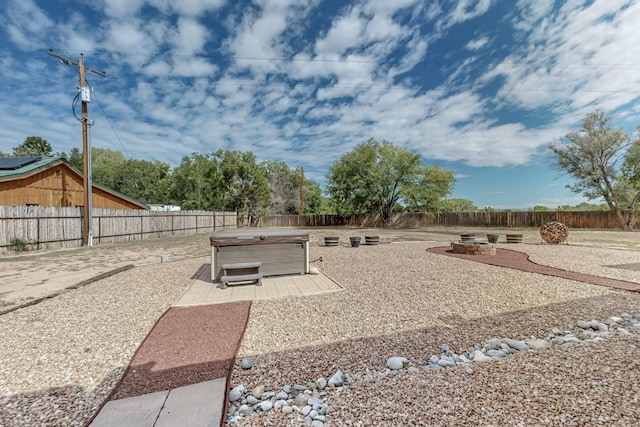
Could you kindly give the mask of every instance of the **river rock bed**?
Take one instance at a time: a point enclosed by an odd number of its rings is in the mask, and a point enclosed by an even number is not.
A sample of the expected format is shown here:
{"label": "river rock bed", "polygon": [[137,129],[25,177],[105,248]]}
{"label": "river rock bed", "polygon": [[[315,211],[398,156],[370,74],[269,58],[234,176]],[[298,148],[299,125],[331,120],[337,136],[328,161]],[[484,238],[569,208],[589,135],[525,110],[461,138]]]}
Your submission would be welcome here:
{"label": "river rock bed", "polygon": [[[472,379],[474,373],[473,364],[498,361],[514,354],[540,350],[555,346],[564,347],[602,343],[612,336],[630,336],[640,333],[640,313],[631,314],[623,313],[618,316],[612,316],[605,320],[578,320],[572,329],[564,329],[553,328],[543,337],[493,338],[482,344],[473,345],[459,353],[452,351],[447,344],[442,347],[439,355],[426,356],[421,360],[410,360],[401,356],[393,356],[388,358],[385,369],[368,369],[363,374],[343,373],[340,369],[328,379],[322,377],[304,384],[286,385],[279,391],[268,385],[258,385],[250,390],[243,384],[236,385],[229,393],[227,424],[241,424],[245,418],[268,411],[278,411],[289,421],[305,422],[315,427],[323,427],[331,412],[331,393],[344,387],[357,386],[366,383],[377,383],[387,376],[394,376],[419,372],[423,370],[438,371],[449,371],[455,369],[464,369]],[[244,358],[241,363],[242,369],[253,369],[253,364],[250,358]]]}

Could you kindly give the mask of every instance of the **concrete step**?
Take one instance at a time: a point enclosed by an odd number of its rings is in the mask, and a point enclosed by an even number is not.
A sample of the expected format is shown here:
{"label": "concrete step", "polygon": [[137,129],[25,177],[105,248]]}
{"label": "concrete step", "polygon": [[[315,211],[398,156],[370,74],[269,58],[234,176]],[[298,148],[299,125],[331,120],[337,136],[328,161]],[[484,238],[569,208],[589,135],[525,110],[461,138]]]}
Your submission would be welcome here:
{"label": "concrete step", "polygon": [[219,427],[223,418],[222,414],[226,390],[226,378],[221,378],[214,380],[208,381],[164,391],[111,401],[106,404],[90,425],[90,427],[171,427],[175,426],[196,427]]}

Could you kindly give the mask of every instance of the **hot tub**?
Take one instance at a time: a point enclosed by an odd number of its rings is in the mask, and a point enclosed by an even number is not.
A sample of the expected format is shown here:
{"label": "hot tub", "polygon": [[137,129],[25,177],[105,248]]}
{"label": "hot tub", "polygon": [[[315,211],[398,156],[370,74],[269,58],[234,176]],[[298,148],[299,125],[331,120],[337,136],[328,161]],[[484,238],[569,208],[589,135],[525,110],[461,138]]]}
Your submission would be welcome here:
{"label": "hot tub", "polygon": [[252,262],[261,262],[260,272],[265,276],[300,274],[307,274],[309,270],[309,234],[298,230],[283,230],[251,229],[249,230],[232,230],[213,233],[210,237],[211,253],[211,277],[213,281],[219,281],[223,274],[222,265],[226,264]]}

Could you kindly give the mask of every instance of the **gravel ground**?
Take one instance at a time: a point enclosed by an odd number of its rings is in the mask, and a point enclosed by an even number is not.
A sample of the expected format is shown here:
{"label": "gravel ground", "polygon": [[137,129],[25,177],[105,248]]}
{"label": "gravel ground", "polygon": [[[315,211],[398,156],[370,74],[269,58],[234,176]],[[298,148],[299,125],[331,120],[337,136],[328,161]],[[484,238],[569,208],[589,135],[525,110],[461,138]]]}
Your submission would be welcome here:
{"label": "gravel ground", "polygon": [[3,315],[0,319],[0,343],[2,368],[0,372],[0,426],[69,426],[84,425],[118,382],[136,349],[160,316],[188,285],[193,274],[203,262],[202,258],[174,263],[166,263],[133,269],[69,292],[36,305]]}
{"label": "gravel ground", "polygon": [[[425,248],[449,244],[457,232],[402,230],[312,230],[311,256],[316,264],[346,288],[338,293],[254,302],[239,357],[252,356],[256,367],[246,372],[235,368],[231,385],[242,383],[249,387],[264,384],[280,387],[331,376],[338,368],[362,378],[368,369],[384,370],[389,356],[404,356],[416,367],[424,356],[437,354],[444,343],[458,351],[493,337],[545,336],[552,327],[569,328],[579,319],[605,318],[624,312],[640,312],[640,295],[567,280],[501,268],[428,253]],[[516,355],[498,362],[475,367],[471,377],[464,370],[447,372],[420,372],[386,377],[379,383],[362,382],[331,393],[332,410],[327,424],[338,425],[519,425],[633,425],[640,417],[639,394],[638,335],[611,338],[605,343],[567,348],[554,348]],[[186,287],[204,259],[195,259],[139,267],[0,317],[0,425],[84,425],[119,380],[133,354],[160,315]],[[594,248],[576,232],[578,245],[501,245],[529,253],[534,261],[575,271],[640,282],[640,272],[605,266],[638,262],[638,252],[607,249],[611,242],[603,240]],[[328,248],[320,246],[323,235],[338,234],[344,244],[350,235],[381,234],[382,245],[355,249],[346,247]],[[300,424],[273,411],[243,419],[242,425],[269,425]],[[198,252],[208,253],[208,242],[200,238]]]}
{"label": "gravel ground", "polygon": [[[603,319],[626,312],[640,312],[640,295],[574,281],[518,271],[427,253],[426,249],[443,243],[417,241],[358,248],[313,248],[312,257],[322,257],[324,270],[346,288],[343,292],[294,299],[255,301],[238,358],[252,357],[255,368],[244,372],[236,364],[231,385],[244,384],[248,389],[264,384],[278,390],[286,384],[305,384],[320,377],[328,378],[339,369],[362,380],[368,369],[384,371],[388,357],[405,356],[412,366],[420,367],[423,357],[438,354],[445,343],[458,352],[494,337],[524,338],[533,335],[544,338],[552,328],[571,328],[578,319]],[[602,344],[540,350],[477,368],[471,377],[464,369],[447,372],[425,372],[387,377],[379,383],[358,382],[331,395],[332,409],[326,425],[599,425],[635,425],[640,418],[638,399],[640,372],[637,355],[639,336],[615,337]],[[640,282],[640,272],[602,267],[639,261],[637,252],[585,247],[524,244],[500,246],[531,253],[533,261],[580,272]],[[297,425],[296,417],[287,419],[275,410],[243,418],[239,425]]]}

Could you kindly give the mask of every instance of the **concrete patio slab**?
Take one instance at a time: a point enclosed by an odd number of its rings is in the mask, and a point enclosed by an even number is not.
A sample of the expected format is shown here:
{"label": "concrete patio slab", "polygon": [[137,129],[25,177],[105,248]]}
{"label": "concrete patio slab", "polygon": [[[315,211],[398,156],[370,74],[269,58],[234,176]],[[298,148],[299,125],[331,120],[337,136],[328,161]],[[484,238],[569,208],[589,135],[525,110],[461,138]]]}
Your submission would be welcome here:
{"label": "concrete patio slab", "polygon": [[322,273],[315,275],[310,274],[302,275],[273,276],[262,278],[263,286],[252,284],[235,284],[223,289],[221,283],[211,282],[210,263],[200,269],[197,276],[189,287],[173,306],[182,306],[223,303],[228,302],[308,295],[339,291],[344,288],[328,276]]}

